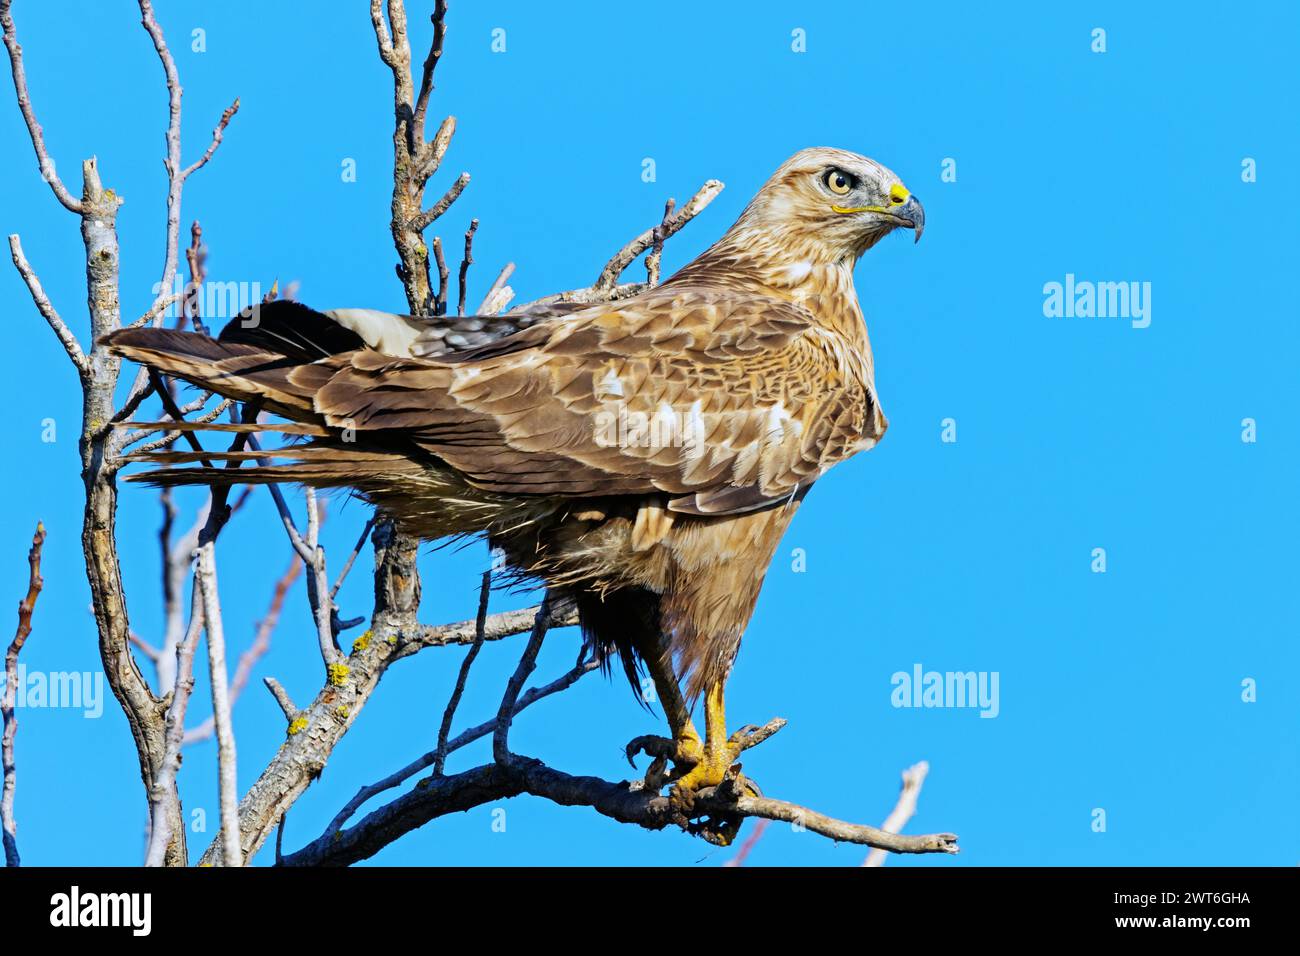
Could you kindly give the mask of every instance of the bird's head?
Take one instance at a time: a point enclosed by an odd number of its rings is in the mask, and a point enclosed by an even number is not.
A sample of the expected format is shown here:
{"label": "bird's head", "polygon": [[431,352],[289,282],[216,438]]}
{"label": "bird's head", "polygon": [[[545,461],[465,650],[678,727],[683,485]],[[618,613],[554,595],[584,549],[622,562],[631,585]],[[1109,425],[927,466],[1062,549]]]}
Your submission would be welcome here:
{"label": "bird's head", "polygon": [[765,233],[807,257],[823,261],[855,260],[883,237],[897,228],[912,229],[918,242],[925,226],[923,207],[892,171],[864,156],[839,149],[820,147],[802,150],[785,162],[761,188],[736,225],[750,232]]}

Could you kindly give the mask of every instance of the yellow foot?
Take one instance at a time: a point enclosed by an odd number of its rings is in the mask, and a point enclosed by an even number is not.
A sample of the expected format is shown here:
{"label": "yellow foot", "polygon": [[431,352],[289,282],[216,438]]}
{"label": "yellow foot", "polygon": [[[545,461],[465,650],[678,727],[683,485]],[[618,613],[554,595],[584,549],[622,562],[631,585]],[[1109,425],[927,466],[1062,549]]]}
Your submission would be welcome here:
{"label": "yellow foot", "polygon": [[711,747],[703,747],[698,761],[676,780],[674,792],[696,792],[720,785],[744,748],[730,741]]}
{"label": "yellow foot", "polygon": [[777,717],[764,726],[746,725],[725,740],[711,740],[704,744],[699,761],[676,781],[675,790],[695,792],[720,785],[734,765],[739,769],[736,761],[740,754],[764,741],[785,726],[786,720]]}
{"label": "yellow foot", "polygon": [[[725,740],[705,742],[702,758],[671,787],[669,799],[675,821],[687,831],[717,846],[728,846],[734,841],[744,820],[744,816],[728,809],[744,797],[761,797],[762,793],[756,782],[745,776],[737,759],[744,751],[760,743],[782,728],[786,721],[778,718],[761,727],[746,726]],[[699,796],[709,790],[707,803],[699,804]]]}
{"label": "yellow foot", "polygon": [[675,738],[648,735],[636,738],[626,746],[626,755],[630,764],[638,753],[650,755],[653,760],[644,777],[644,788],[657,791],[671,783],[670,800],[684,826],[693,809],[697,792],[720,787],[727,780],[726,793],[732,797],[743,795],[762,796],[757,784],[740,774],[741,766],[736,762],[740,754],[765,740],[784,726],[786,720],[777,718],[760,728],[749,724],[727,738],[703,743],[691,727]]}

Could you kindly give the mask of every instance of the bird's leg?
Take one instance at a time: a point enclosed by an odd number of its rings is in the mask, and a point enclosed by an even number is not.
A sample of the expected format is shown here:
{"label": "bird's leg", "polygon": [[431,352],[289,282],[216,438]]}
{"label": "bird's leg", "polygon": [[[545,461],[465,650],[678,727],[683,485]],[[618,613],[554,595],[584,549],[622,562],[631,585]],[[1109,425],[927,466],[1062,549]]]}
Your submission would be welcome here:
{"label": "bird's leg", "polygon": [[[762,727],[747,725],[728,737],[726,729],[724,693],[724,680],[719,679],[707,687],[705,693],[705,710],[706,732],[701,758],[689,772],[678,780],[674,792],[678,795],[720,785],[741,753],[765,740],[785,726],[785,719],[777,718]],[[757,792],[751,781],[748,787]]]}
{"label": "bird's leg", "polygon": [[[685,773],[698,763],[703,753],[703,746],[691,719],[690,713],[670,664],[657,646],[642,648],[642,656],[652,677],[672,735],[672,739],[651,735],[638,737],[627,744],[626,751],[629,763],[637,753],[645,753],[655,758],[645,778],[647,786],[657,789],[670,779]],[[673,774],[665,773],[668,760],[674,764]]]}
{"label": "bird's leg", "polygon": [[742,749],[728,742],[725,725],[724,683],[720,680],[709,685],[705,692],[704,702],[706,731],[701,758],[697,764],[677,782],[677,788],[686,791],[694,791],[718,785]]}

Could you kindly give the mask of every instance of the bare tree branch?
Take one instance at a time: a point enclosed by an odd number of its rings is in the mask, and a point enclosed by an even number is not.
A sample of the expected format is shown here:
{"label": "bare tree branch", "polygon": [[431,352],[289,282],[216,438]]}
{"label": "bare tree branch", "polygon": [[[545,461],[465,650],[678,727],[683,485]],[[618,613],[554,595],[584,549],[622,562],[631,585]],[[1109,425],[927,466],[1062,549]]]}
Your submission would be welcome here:
{"label": "bare tree branch", "polygon": [[593,288],[600,291],[607,291],[614,288],[619,277],[637,257],[655,244],[657,238],[660,244],[676,233],[712,202],[724,187],[719,180],[708,180],[680,210],[656,226],[643,232],[625,246],[609,260],[593,284]]}
{"label": "bare tree branch", "polygon": [[151,644],[132,631],[128,635],[131,645],[142,653],[153,662],[157,664],[163,653],[161,649]]}
{"label": "bare tree branch", "polygon": [[[276,583],[267,612],[258,623],[253,642],[240,656],[230,686],[230,702],[232,710],[237,703],[257,663],[269,649],[287,594],[303,568],[301,560],[294,554],[288,567]],[[184,732],[183,744],[188,745],[211,737],[215,727],[214,717],[209,717],[202,722]]]}
{"label": "bare tree branch", "polygon": [[[614,783],[597,778],[572,776],[548,767],[536,760],[515,756],[506,763],[494,762],[453,776],[424,778],[411,790],[363,818],[351,828],[327,834],[298,851],[284,856],[283,865],[346,865],[366,859],[401,836],[438,817],[526,793],[566,806],[587,806],[614,820],[654,830],[680,824],[680,813],[671,798],[643,788],[642,781]],[[957,853],[956,837],[950,833],[909,837],[890,834],[876,828],[847,823],[785,801],[723,793],[726,784],[697,793],[694,812],[785,821],[837,841],[882,847],[898,853]]]}
{"label": "bare tree branch", "polygon": [[68,191],[57,174],[55,164],[45,145],[42,128],[36,118],[28,89],[22,55],[22,49],[18,41],[10,10],[12,0],[0,0],[0,25],[3,29],[3,37],[10,59],[12,76],[18,103],[34,148],[42,178],[49,184],[59,202],[70,211],[79,215],[83,212],[82,203]]}
{"label": "bare tree branch", "polygon": [[[228,108],[224,110],[219,119],[218,124],[214,127],[211,141],[200,158],[189,165],[180,174],[182,181],[186,179],[209,162],[215,152],[222,142],[224,131],[231,119],[240,107],[240,100],[237,96]],[[198,225],[196,220],[194,227]]]}
{"label": "bare tree branch", "polygon": [[442,775],[444,769],[450,731],[454,716],[464,692],[470,670],[484,643],[491,582],[491,570],[483,572],[478,609],[475,625],[475,640],[462,662],[453,692],[445,709],[438,735],[434,761],[434,775]]}
{"label": "bare tree branch", "polygon": [[458,178],[441,198],[430,208],[421,212],[412,219],[410,226],[415,232],[421,232],[445,213],[462,193],[471,180],[470,173],[462,172]]}
{"label": "bare tree branch", "polygon": [[[899,797],[895,807],[883,823],[881,829],[890,833],[899,833],[915,813],[918,799],[929,768],[928,762],[921,761],[902,772],[902,784]],[[866,867],[880,867],[884,865],[887,854],[886,848],[872,848],[862,865]]]}
{"label": "bare tree branch", "polygon": [[513,290],[506,284],[515,269],[515,263],[509,261],[500,272],[474,314],[479,315],[495,315],[499,313],[508,305],[514,294]]}
{"label": "bare tree branch", "polygon": [[[307,582],[308,598],[316,628],[320,653],[327,670],[341,662],[344,657],[336,645],[337,632],[336,627],[337,619],[332,598],[334,592],[329,588],[324,552],[317,542],[320,518],[314,489],[306,489],[307,503],[307,533],[305,537],[299,532],[279,485],[268,483],[267,488],[272,497],[284,528],[293,548],[308,569]],[[254,451],[260,450],[260,445],[255,435],[249,434],[246,441]],[[258,459],[262,465],[270,464],[270,459]]]}
{"label": "bare tree branch", "polygon": [[11,234],[8,238],[12,261],[23,279],[40,314],[44,317],[59,340],[79,374],[84,376],[88,370],[88,362],[76,337],[63,321],[47,296],[37,275],[25,257],[18,234]]}
{"label": "bare tree branch", "polygon": [[306,562],[309,602],[313,611],[322,658],[327,668],[342,659],[342,654],[337,645],[337,632],[333,626],[338,617],[333,612],[324,550],[319,543],[319,530],[321,522],[321,508],[318,504],[315,490],[309,486],[305,489],[307,520],[307,532],[305,544],[309,558]]}
{"label": "bare tree branch", "polygon": [[432,243],[439,277],[439,285],[438,290],[432,311],[436,316],[445,314],[447,306],[449,271],[444,254],[440,237],[435,237]]}
{"label": "bare tree branch", "polygon": [[372,516],[366,523],[357,542],[345,563],[329,593],[330,600],[334,601],[345,580],[350,572],[356,559],[372,532],[376,522],[376,518]]}
{"label": "bare tree branch", "polygon": [[[336,815],[327,829],[328,834],[337,831],[369,800],[375,796],[399,785],[422,770],[434,764],[439,754],[439,749],[434,749],[380,781],[363,787]],[[599,668],[599,663],[592,658],[580,662],[560,677],[543,686],[531,688],[518,699],[512,716],[516,716],[536,702],[565,690],[587,674]],[[447,743],[444,757],[494,732],[499,723],[495,717],[461,733]],[[441,770],[435,770],[434,776],[442,776]]]}
{"label": "bare tree branch", "polygon": [[431,144],[423,142],[424,123],[435,69],[442,54],[445,25],[446,3],[437,0],[433,14],[434,38],[422,72],[420,89],[417,95],[411,73],[411,54],[403,0],[388,0],[386,25],[382,0],[371,0],[370,12],[380,57],[392,72],[394,119],[394,181],[391,209],[391,230],[399,259],[397,273],[404,287],[412,315],[434,314],[437,306],[431,290],[428,247],[421,237],[422,230],[449,208],[468,184],[468,174],[463,174],[429,211],[421,211],[425,184],[440,164],[456,127],[453,119],[444,120]]}
{"label": "bare tree branch", "polygon": [[192,587],[190,624],[176,648],[176,676],[171,700],[166,717],[166,747],[158,774],[149,793],[152,825],[144,865],[154,867],[163,865],[171,838],[169,818],[165,811],[169,795],[176,784],[176,776],[180,768],[185,716],[194,686],[193,663],[199,637],[204,625],[204,607],[199,591],[197,578]]}
{"label": "bare tree branch", "polygon": [[536,659],[548,630],[551,613],[551,599],[549,591],[539,606],[531,634],[516,670],[509,680],[497,714],[497,724],[493,736],[493,758],[499,763],[508,763],[511,759],[508,743],[508,735],[518,697],[526,680],[536,666]]}
{"label": "bare tree branch", "polygon": [[138,0],[142,25],[149,35],[163,67],[168,94],[169,118],[166,135],[167,153],[164,163],[168,176],[167,211],[164,264],[158,297],[147,316],[156,310],[161,315],[163,299],[170,296],[178,264],[181,195],[184,184],[189,175],[206,164],[220,144],[226,126],[239,108],[238,97],[223,113],[213,132],[212,141],[200,158],[188,167],[181,168],[181,105],[182,89],[175,62],[154,14],[151,0]]}
{"label": "bare tree branch", "polygon": [[744,866],[747,859],[772,822],[766,819],[762,819],[757,822],[750,835],[744,842],[733,858],[724,863],[724,867],[739,867]]}
{"label": "bare tree branch", "polygon": [[[401,657],[407,656],[425,647],[472,644],[477,639],[475,621],[462,621],[456,623],[432,626],[420,625],[398,643],[396,653]],[[489,615],[485,623],[485,640],[492,641],[531,631],[541,605],[519,610]],[[549,628],[576,625],[578,621],[576,610],[571,606],[555,602],[548,624]]]}
{"label": "bare tree branch", "polygon": [[215,501],[205,533],[200,535],[195,575],[203,609],[203,621],[206,637],[214,723],[218,746],[219,797],[223,861],[226,866],[243,866],[243,856],[239,840],[237,805],[238,799],[236,753],[232,724],[225,654],[225,643],[214,554],[215,531],[209,536],[206,532],[222,519],[214,517],[222,506]]}
{"label": "bare tree branch", "polygon": [[632,282],[617,285],[607,290],[600,290],[593,287],[584,287],[548,295],[515,307],[509,314],[517,314],[535,311],[545,311],[547,307],[557,304],[567,303],[580,304],[597,304],[615,301],[636,296],[647,290],[648,286],[643,282]]}
{"label": "bare tree branch", "polygon": [[[285,742],[240,802],[240,838],[245,858],[250,859],[263,844],[274,825],[319,774],[337,744],[372,695],[380,678],[392,661],[416,652],[421,645],[405,647],[420,630],[414,619],[420,596],[420,584],[415,565],[419,542],[397,531],[389,521],[380,521],[372,536],[375,551],[376,601],[370,629],[355,641],[349,658],[327,668],[327,681],[310,704],[294,712]],[[219,841],[208,847],[201,860],[212,865],[220,860],[221,849]]]}
{"label": "bare tree branch", "polygon": [[660,225],[655,227],[652,248],[645,261],[647,272],[647,285],[652,288],[658,285],[660,280],[660,266],[665,237],[666,226],[675,208],[675,199],[669,198],[666,202],[663,216]]}
{"label": "bare tree branch", "polygon": [[465,235],[464,252],[459,272],[459,282],[458,315],[464,316],[465,312],[467,293],[467,279],[469,268],[474,262],[472,252],[473,240],[479,224],[479,219],[473,218]]}
{"label": "bare tree branch", "polygon": [[416,142],[422,142],[429,98],[434,87],[434,73],[442,54],[446,32],[445,18],[447,11],[447,0],[435,0],[435,8],[431,16],[434,32],[430,50],[423,64],[421,82],[415,105],[412,126],[412,135]]}
{"label": "bare tree branch", "polygon": [[43,586],[41,571],[41,558],[45,535],[44,525],[38,522],[28,557],[29,567],[28,589],[18,608],[18,622],[15,636],[5,655],[5,686],[0,705],[4,726],[2,738],[3,788],[0,794],[0,826],[3,832],[3,843],[7,867],[17,867],[21,862],[16,840],[15,790],[16,786],[15,740],[18,721],[15,712],[17,687],[19,683],[18,658],[32,629],[31,621],[37,598]]}
{"label": "bare tree branch", "polygon": [[443,121],[432,140],[429,144],[413,174],[414,180],[417,184],[423,186],[440,167],[442,161],[450,145],[456,129],[456,117],[448,116]]}
{"label": "bare tree branch", "polygon": [[292,724],[300,714],[298,708],[294,705],[287,692],[274,677],[269,677],[262,678],[265,685],[279,704],[288,722]]}

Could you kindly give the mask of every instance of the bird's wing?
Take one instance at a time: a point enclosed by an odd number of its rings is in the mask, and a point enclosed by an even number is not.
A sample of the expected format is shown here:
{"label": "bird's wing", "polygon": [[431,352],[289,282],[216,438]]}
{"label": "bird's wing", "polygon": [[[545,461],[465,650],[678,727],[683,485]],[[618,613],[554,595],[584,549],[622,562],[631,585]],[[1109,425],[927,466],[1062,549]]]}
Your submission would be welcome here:
{"label": "bird's wing", "polygon": [[295,368],[288,379],[311,396],[315,410],[332,427],[400,432],[486,489],[504,492],[578,496],[667,492],[675,510],[699,514],[723,514],[751,510],[798,493],[834,463],[874,443],[885,428],[864,362],[798,303],[729,291],[665,290],[538,324],[478,349],[429,359],[398,357],[363,348]]}

